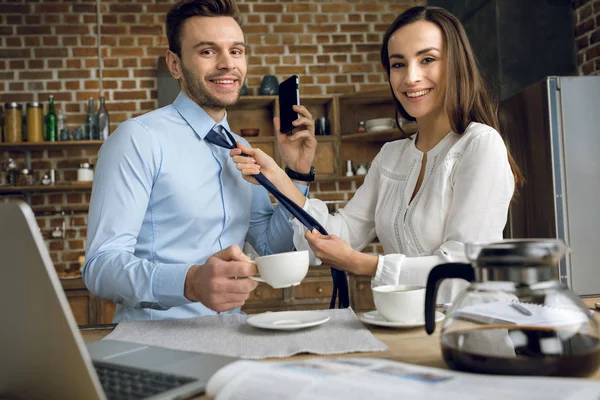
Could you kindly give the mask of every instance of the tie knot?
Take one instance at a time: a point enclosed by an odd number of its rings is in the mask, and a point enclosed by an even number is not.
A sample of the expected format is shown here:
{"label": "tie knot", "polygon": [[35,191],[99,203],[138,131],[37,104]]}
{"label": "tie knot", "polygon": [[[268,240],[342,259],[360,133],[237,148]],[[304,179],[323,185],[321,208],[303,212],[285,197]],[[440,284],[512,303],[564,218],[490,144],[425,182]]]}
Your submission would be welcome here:
{"label": "tie knot", "polygon": [[216,125],[209,131],[205,138],[209,142],[220,147],[228,149],[233,149],[235,146],[235,140],[231,134],[221,125]]}

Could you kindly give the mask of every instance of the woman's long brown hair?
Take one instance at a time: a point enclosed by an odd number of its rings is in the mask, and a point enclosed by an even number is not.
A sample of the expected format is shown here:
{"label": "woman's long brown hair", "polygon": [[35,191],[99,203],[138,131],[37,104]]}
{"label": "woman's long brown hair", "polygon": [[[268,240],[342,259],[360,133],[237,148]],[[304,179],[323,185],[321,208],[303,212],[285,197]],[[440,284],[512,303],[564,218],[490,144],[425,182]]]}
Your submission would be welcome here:
{"label": "woman's long brown hair", "polygon": [[[390,66],[388,44],[391,37],[397,30],[406,25],[419,21],[428,21],[437,25],[441,30],[444,36],[447,48],[446,89],[444,103],[452,130],[459,134],[463,134],[470,122],[478,122],[493,127],[496,131],[500,132],[498,116],[498,105],[496,97],[492,95],[480,71],[474,56],[467,34],[459,20],[443,8],[431,6],[417,6],[409,9],[398,16],[388,29],[384,37],[381,52],[381,63],[390,78]],[[524,176],[507,147],[508,158],[517,188],[524,182]],[[391,87],[397,111],[396,120],[399,114],[406,120],[415,121],[415,118],[408,114],[394,94]],[[411,137],[400,128],[403,135],[407,138]]]}

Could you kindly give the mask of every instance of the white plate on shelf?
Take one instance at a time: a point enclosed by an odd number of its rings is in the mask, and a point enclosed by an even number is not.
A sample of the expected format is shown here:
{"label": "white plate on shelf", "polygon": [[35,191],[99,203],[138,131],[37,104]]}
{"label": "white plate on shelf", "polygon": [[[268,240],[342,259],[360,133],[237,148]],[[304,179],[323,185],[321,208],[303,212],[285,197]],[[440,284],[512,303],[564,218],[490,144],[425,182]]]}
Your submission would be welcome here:
{"label": "white plate on shelf", "polygon": [[282,311],[280,312],[269,312],[255,315],[248,317],[247,322],[250,325],[259,328],[277,330],[293,330],[306,328],[319,325],[329,321],[330,317],[327,313],[319,311]]}
{"label": "white plate on shelf", "polygon": [[378,132],[383,131],[392,130],[396,127],[393,126],[385,125],[381,126],[374,126],[367,129],[368,132]]}
{"label": "white plate on shelf", "polygon": [[[373,325],[381,326],[385,327],[402,328],[412,328],[424,326],[425,324],[424,320],[402,321],[389,321],[382,317],[375,309],[374,311],[366,312],[360,315],[359,314],[359,319],[363,322]],[[435,314],[435,321],[436,323],[443,320],[446,316],[442,312],[436,311]]]}

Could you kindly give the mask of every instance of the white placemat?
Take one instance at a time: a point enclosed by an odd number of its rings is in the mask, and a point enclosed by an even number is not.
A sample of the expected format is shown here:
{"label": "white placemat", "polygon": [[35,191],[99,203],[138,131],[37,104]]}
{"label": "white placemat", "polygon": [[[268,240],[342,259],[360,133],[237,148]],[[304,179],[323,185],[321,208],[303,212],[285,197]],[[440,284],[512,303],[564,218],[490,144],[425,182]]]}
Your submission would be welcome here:
{"label": "white placemat", "polygon": [[104,340],[118,340],[182,350],[226,355],[250,359],[277,358],[286,357],[301,353],[309,353],[321,355],[329,355],[359,352],[377,352],[387,350],[387,346],[373,336],[358,319],[352,309],[342,309],[322,310],[332,316],[329,321],[319,326],[293,331],[271,331],[253,327],[246,323],[247,315],[239,314],[226,314],[165,321],[147,321],[121,322]]}

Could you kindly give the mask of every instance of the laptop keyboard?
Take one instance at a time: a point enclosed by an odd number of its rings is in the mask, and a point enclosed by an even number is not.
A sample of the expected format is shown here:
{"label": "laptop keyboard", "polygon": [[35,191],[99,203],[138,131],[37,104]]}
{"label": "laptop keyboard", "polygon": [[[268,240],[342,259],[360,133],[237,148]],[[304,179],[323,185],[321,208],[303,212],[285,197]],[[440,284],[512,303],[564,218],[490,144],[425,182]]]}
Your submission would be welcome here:
{"label": "laptop keyboard", "polygon": [[129,400],[140,399],[144,399],[191,382],[196,380],[191,378],[156,372],[135,368],[93,361],[93,363],[101,383],[106,396],[110,400],[116,400],[125,399]]}

